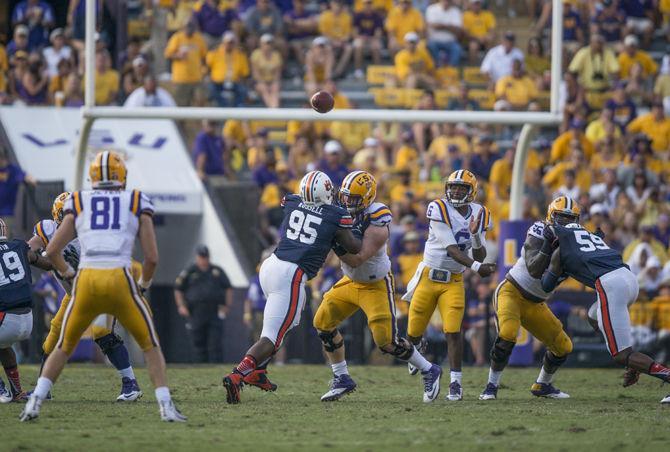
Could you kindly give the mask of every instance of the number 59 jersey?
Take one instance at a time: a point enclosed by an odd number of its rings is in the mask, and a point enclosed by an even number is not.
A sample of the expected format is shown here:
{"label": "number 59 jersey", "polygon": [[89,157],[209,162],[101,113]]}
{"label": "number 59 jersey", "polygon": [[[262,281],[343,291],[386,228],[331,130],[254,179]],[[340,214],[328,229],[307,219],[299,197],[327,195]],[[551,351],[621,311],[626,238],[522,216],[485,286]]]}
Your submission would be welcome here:
{"label": "number 59 jersey", "polygon": [[560,256],[563,272],[589,287],[594,288],[596,280],[605,274],[625,266],[620,253],[610,248],[599,236],[592,234],[581,226],[576,224],[566,226],[554,226],[560,245]]}
{"label": "number 59 jersey", "polygon": [[286,196],[282,202],[284,210],[284,218],[280,230],[281,237],[274,254],[281,260],[294,263],[304,271],[310,280],[316,275],[323,264],[334,243],[335,235],[339,228],[351,228],[353,221],[348,212],[340,207],[326,204],[316,207],[304,204],[300,196],[292,194]]}
{"label": "number 59 jersey", "polygon": [[71,213],[75,215],[75,225],[81,249],[79,268],[123,268],[131,266],[131,257],[134,243],[139,226],[139,218],[141,214],[146,213],[153,216],[154,208],[147,196],[136,190],[131,191],[119,190],[88,190],[90,191],[73,192],[63,209],[66,214]]}

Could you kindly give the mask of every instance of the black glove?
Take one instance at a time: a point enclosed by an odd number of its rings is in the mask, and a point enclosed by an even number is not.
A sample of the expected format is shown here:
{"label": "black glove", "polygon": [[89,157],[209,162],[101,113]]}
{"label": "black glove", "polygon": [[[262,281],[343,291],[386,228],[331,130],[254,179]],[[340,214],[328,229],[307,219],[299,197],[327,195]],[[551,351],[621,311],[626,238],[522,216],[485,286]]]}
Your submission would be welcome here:
{"label": "black glove", "polygon": [[333,250],[337,256],[342,256],[346,254],[347,254],[347,252],[338,242],[334,242],[333,246],[332,247]]}

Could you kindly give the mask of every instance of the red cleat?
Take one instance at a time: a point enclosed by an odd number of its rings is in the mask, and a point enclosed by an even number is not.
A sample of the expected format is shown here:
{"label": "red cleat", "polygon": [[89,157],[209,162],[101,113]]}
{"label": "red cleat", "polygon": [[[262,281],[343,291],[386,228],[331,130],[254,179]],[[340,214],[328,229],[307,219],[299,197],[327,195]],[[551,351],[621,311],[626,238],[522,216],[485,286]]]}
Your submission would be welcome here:
{"label": "red cleat", "polygon": [[639,379],[640,373],[640,372],[634,369],[630,368],[626,368],[625,372],[623,376],[623,387],[626,387],[631,386],[637,383]]}
{"label": "red cleat", "polygon": [[226,389],[227,393],[227,403],[232,404],[236,404],[240,403],[240,392],[243,382],[243,376],[239,373],[234,371],[223,378],[223,385]]}
{"label": "red cleat", "polygon": [[243,378],[243,382],[248,385],[254,386],[259,388],[265,391],[273,392],[277,389],[277,385],[271,382],[268,378],[266,369],[256,369]]}

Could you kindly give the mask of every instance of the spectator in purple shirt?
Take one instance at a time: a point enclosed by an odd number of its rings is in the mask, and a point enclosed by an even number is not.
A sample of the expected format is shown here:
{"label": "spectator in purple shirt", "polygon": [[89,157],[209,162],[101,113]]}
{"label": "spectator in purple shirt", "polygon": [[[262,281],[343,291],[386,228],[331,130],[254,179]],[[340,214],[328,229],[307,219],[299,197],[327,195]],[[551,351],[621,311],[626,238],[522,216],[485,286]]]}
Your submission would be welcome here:
{"label": "spectator in purple shirt", "polygon": [[226,148],[224,140],[217,132],[218,129],[212,121],[208,120],[202,120],[202,129],[195,138],[193,149],[193,157],[198,175],[203,180],[212,175],[228,175],[228,170],[225,164]]}
{"label": "spectator in purple shirt", "polygon": [[325,144],[324,149],[325,157],[319,162],[318,169],[319,170],[327,174],[335,186],[339,187],[349,171],[347,167],[342,163],[343,155],[343,149],[340,143],[335,140],[330,140]]}
{"label": "spectator in purple shirt", "polygon": [[360,79],[364,78],[364,74],[362,69],[363,65],[364,52],[369,50],[374,64],[379,66],[381,59],[382,40],[383,28],[383,19],[379,12],[374,9],[373,0],[363,0],[363,10],[355,14],[353,22],[354,28],[354,40],[353,44],[354,50],[355,72],[355,76]]}
{"label": "spectator in purple shirt", "polygon": [[38,0],[25,0],[18,3],[15,7],[12,14],[12,25],[15,26],[22,24],[26,25],[29,29],[28,46],[30,50],[39,50],[43,47],[48,44],[48,34],[49,30],[54,24],[54,12],[52,7],[47,2]]}
{"label": "spectator in purple shirt", "polygon": [[607,45],[613,47],[618,54],[622,49],[622,34],[625,24],[625,14],[617,8],[616,0],[602,0],[602,7],[596,9],[596,11],[591,20],[591,34],[599,34],[603,36]]}
{"label": "spectator in purple shirt", "polygon": [[305,9],[305,0],[293,0],[293,9],[285,14],[283,18],[287,33],[288,44],[298,62],[301,68],[305,63],[305,55],[317,33],[318,25],[318,19],[316,15],[310,12]]}
{"label": "spectator in purple shirt", "polygon": [[23,51],[29,54],[29,38],[28,40],[29,32],[28,27],[24,25],[19,25],[14,29],[13,38],[8,44],[6,49],[7,55],[11,62],[12,58],[17,51]]}
{"label": "spectator in purple shirt", "polygon": [[654,237],[662,243],[665,248],[669,248],[667,247],[670,246],[670,217],[667,213],[663,213],[658,216],[657,224],[653,225],[653,233]]}
{"label": "spectator in purple shirt", "polygon": [[654,0],[624,0],[619,2],[619,7],[626,17],[626,28],[625,35],[631,34],[635,34],[641,38],[643,43],[642,47],[648,48],[651,43],[654,31],[654,25],[653,18],[655,13]]}
{"label": "spectator in purple shirt", "polygon": [[234,9],[227,9],[222,11],[219,4],[221,0],[204,0],[199,9],[194,12],[193,16],[197,23],[200,30],[208,42],[209,48],[218,43],[225,31],[235,31],[239,26],[239,17],[237,13]]}
{"label": "spectator in purple shirt", "polygon": [[279,180],[276,169],[277,163],[274,147],[265,144],[265,150],[260,150],[259,155],[261,162],[257,165],[253,171],[252,176],[258,187],[262,189],[269,183],[277,183]]}
{"label": "spectator in purple shirt", "polygon": [[479,140],[479,142],[476,147],[476,152],[472,157],[470,163],[470,170],[479,178],[488,181],[493,163],[500,157],[492,150],[492,138],[488,135],[482,135]]}
{"label": "spectator in purple shirt", "polygon": [[37,181],[29,175],[23,172],[19,166],[10,162],[5,149],[0,149],[0,216],[7,224],[11,232],[13,229],[13,218],[19,187],[24,183],[35,186]]}

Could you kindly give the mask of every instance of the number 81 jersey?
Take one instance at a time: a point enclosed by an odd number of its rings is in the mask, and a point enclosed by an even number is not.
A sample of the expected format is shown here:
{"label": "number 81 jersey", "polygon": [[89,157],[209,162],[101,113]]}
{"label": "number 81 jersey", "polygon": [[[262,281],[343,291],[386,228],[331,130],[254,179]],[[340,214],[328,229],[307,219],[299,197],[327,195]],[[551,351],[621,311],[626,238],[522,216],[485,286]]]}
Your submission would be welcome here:
{"label": "number 81 jersey", "polygon": [[348,212],[340,207],[326,204],[316,207],[306,205],[298,195],[290,194],[283,199],[284,217],[280,230],[280,240],[274,253],[280,260],[294,263],[304,271],[310,280],[316,275],[323,264],[334,243],[335,235],[339,228],[351,228],[353,221]]}
{"label": "number 81 jersey", "polygon": [[154,209],[152,204],[147,196],[136,190],[131,191],[119,190],[88,190],[90,191],[73,192],[64,207],[65,214],[72,213],[75,217],[75,226],[81,249],[79,268],[117,268],[130,267],[132,251],[139,226],[139,216],[144,213],[153,215]]}

